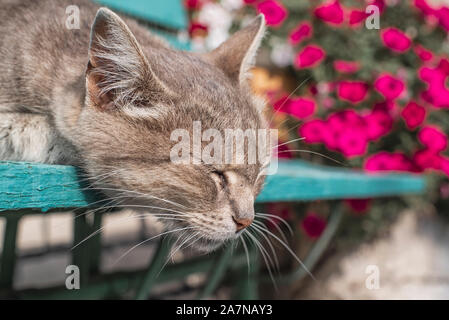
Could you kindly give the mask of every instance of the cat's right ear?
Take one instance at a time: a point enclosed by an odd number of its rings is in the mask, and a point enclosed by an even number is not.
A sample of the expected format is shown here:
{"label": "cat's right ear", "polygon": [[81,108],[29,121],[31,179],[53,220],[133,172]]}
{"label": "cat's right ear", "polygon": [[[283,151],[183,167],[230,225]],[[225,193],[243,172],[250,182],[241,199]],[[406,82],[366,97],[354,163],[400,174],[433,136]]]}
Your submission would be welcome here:
{"label": "cat's right ear", "polygon": [[230,79],[241,84],[246,83],[249,76],[249,69],[254,65],[256,53],[260,45],[265,32],[265,18],[261,13],[259,16],[250,23],[244,28],[235,33],[226,41],[214,50],[206,55],[208,59],[212,60],[214,64],[218,66]]}
{"label": "cat's right ear", "polygon": [[151,100],[155,102],[169,91],[153,72],[149,63],[141,47],[128,27],[120,17],[107,8],[100,8],[97,13],[91,29],[91,36],[89,50],[89,61],[86,73],[86,82],[88,98],[91,105],[103,111],[131,107],[143,101]]}

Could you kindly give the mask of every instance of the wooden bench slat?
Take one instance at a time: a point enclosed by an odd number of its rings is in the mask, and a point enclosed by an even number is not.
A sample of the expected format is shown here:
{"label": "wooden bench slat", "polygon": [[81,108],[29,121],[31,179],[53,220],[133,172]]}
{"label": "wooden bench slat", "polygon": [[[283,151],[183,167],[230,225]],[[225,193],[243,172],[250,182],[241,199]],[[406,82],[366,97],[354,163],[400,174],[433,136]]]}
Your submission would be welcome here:
{"label": "wooden bench slat", "polygon": [[345,168],[331,167],[319,165],[299,160],[292,160],[288,161],[280,161],[276,175],[267,176],[266,185],[258,198],[258,202],[292,201],[305,200],[332,199],[357,198],[369,198],[385,196],[422,193],[425,188],[425,179],[421,176],[412,174],[396,173],[367,173],[360,170],[356,170]]}
{"label": "wooden bench slat", "polygon": [[[292,161],[280,161],[276,175],[268,176],[266,185],[256,202],[296,201],[305,200],[355,198],[367,198],[385,196],[422,193],[425,188],[425,180],[421,176],[406,174],[370,174],[348,169],[321,166],[297,160]],[[80,173],[76,168],[69,166],[16,162],[0,162],[0,211],[26,209],[36,209],[44,212],[53,209],[69,209],[87,206],[98,198],[94,195],[83,190],[84,186],[80,182]]]}
{"label": "wooden bench slat", "polygon": [[0,162],[0,210],[37,209],[45,212],[51,209],[65,209],[83,207],[94,201],[93,196],[83,191],[79,181],[80,172],[75,168],[70,166],[50,165],[34,163],[12,162]]}

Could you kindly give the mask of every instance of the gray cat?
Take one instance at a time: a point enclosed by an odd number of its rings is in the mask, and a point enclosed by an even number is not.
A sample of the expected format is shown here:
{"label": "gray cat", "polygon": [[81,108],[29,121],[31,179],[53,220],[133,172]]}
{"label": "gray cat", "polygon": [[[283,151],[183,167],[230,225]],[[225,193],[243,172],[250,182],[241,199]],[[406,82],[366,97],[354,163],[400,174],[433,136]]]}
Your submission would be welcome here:
{"label": "gray cat", "polygon": [[[119,199],[121,204],[155,213],[172,230],[187,230],[196,237],[194,247],[208,252],[227,240],[238,237],[254,218],[254,199],[263,186],[262,164],[174,164],[168,155],[175,142],[169,138],[172,131],[181,128],[191,132],[193,121],[200,121],[203,128],[214,128],[222,132],[227,128],[240,129],[258,129],[267,127],[262,115],[263,103],[252,96],[247,80],[249,71],[264,33],[264,18],[260,16],[212,52],[204,54],[175,51],[134,20],[120,17],[108,9],[100,8],[86,0],[55,1],[49,0],[0,0],[0,159],[74,165],[83,167],[96,187],[112,199]],[[65,24],[67,18],[66,9],[70,4],[80,7],[80,29],[69,30]]]}

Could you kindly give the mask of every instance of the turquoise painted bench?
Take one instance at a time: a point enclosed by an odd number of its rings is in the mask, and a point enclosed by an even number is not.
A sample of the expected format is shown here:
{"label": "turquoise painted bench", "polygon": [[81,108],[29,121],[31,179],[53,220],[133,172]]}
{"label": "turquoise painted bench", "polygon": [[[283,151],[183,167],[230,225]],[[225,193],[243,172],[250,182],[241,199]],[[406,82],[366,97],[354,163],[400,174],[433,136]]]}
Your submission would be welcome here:
{"label": "turquoise painted bench", "polygon": [[[2,258],[0,264],[0,287],[10,294],[25,298],[100,298],[122,295],[133,289],[137,298],[146,298],[153,285],[166,281],[183,278],[192,273],[210,272],[208,286],[204,288],[199,297],[211,295],[228,272],[246,269],[246,258],[243,252],[238,252],[230,259],[230,248],[209,256],[204,256],[169,266],[159,275],[158,274],[170,251],[170,240],[164,239],[159,243],[157,252],[146,269],[133,272],[101,275],[97,274],[101,247],[100,233],[73,250],[72,262],[81,268],[82,290],[66,290],[60,287],[37,292],[13,292],[13,288],[17,227],[21,217],[28,214],[50,214],[55,211],[67,211],[77,209],[76,215],[80,215],[80,209],[93,208],[100,195],[88,192],[79,179],[80,171],[73,167],[30,163],[0,162],[0,218],[5,218],[7,222],[4,234]],[[371,198],[398,195],[423,193],[426,184],[422,177],[405,174],[368,174],[350,169],[321,166],[298,160],[280,161],[277,173],[267,177],[267,184],[257,199],[257,203],[305,201],[320,199]],[[328,226],[323,234],[315,244],[304,262],[308,269],[312,268],[335,232],[341,219],[341,210],[335,210],[331,215]],[[74,219],[74,246],[101,226],[102,213],[96,213],[93,222],[88,222],[83,214]],[[257,276],[257,268],[252,268],[251,273],[239,272],[240,277],[246,274],[246,281],[235,281],[244,287],[237,290],[239,298],[255,298],[257,294],[257,283],[266,276]],[[279,281],[292,281],[306,275],[303,269],[300,265],[296,271],[279,279]],[[250,253],[254,264],[258,257],[253,249]]]}
{"label": "turquoise painted bench", "polygon": [[[257,286],[269,278],[254,267],[246,273],[247,257],[239,250],[233,253],[228,247],[211,255],[198,257],[179,263],[166,266],[163,272],[159,273],[171,248],[170,238],[161,239],[155,254],[146,269],[110,274],[99,274],[99,261],[102,247],[100,234],[94,236],[72,251],[72,263],[80,267],[82,290],[67,290],[62,286],[40,290],[14,291],[14,276],[16,257],[17,228],[21,218],[25,215],[77,210],[77,216],[84,210],[89,210],[100,195],[86,191],[79,178],[81,172],[73,167],[48,165],[32,163],[0,162],[0,219],[6,219],[0,265],[0,296],[21,298],[96,299],[111,297],[122,297],[132,291],[136,299],[146,299],[153,285],[184,278],[193,273],[208,273],[207,285],[200,291],[198,298],[208,297],[224,280],[235,284],[235,298],[257,298]],[[342,168],[326,167],[299,161],[280,162],[277,174],[268,177],[266,186],[257,199],[257,203],[307,201],[321,199],[369,198],[423,193],[425,182],[421,177],[402,174],[373,175]],[[145,0],[124,1],[120,0],[96,0],[101,4],[151,23],[154,31],[164,37],[175,46],[181,49],[189,50],[189,43],[179,36],[187,26],[187,18],[180,0],[149,1]],[[343,212],[338,208],[332,212],[326,230],[315,244],[304,261],[306,267],[311,270],[337,230]],[[74,245],[102,226],[102,212],[96,212],[93,221],[88,221],[84,215],[74,219]],[[304,268],[300,268],[279,278],[279,282],[293,281],[306,276]],[[256,248],[249,246],[250,265],[257,266],[259,258]]]}

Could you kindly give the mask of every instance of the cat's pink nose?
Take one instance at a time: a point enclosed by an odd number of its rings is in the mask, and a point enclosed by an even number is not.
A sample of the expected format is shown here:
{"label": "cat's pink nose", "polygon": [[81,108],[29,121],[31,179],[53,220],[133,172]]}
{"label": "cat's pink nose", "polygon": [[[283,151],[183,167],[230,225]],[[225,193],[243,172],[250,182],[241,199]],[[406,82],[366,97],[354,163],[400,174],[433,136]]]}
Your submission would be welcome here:
{"label": "cat's pink nose", "polygon": [[237,218],[233,216],[233,220],[235,223],[237,227],[237,232],[238,232],[244,229],[250,225],[252,223],[253,219],[241,218]]}

